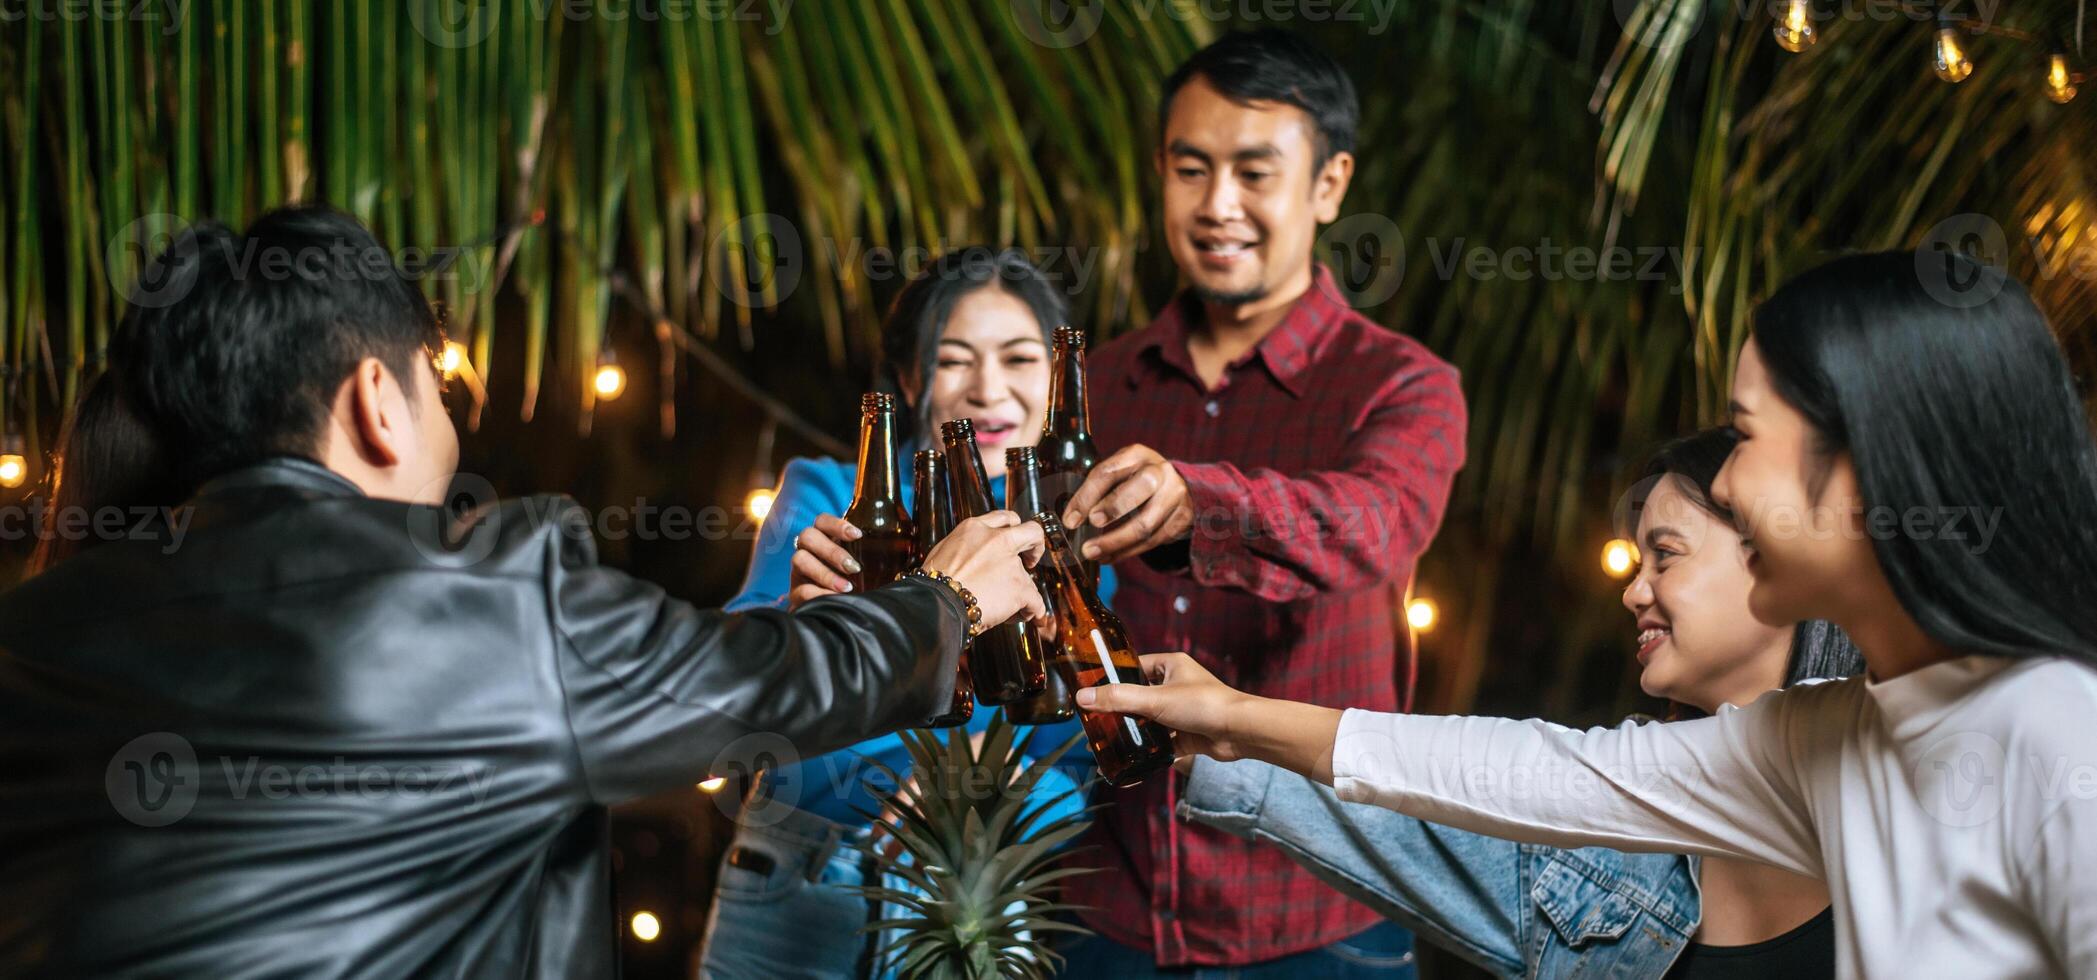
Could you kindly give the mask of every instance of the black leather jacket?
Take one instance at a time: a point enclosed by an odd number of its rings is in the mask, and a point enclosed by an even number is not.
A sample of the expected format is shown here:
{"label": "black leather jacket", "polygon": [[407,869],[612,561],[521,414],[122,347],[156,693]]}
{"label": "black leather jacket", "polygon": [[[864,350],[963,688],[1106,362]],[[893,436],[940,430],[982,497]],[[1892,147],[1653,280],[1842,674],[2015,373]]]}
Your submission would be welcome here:
{"label": "black leather jacket", "polygon": [[598,976],[616,973],[616,930],[609,885],[606,805],[695,783],[720,767],[793,750],[808,756],[930,718],[948,698],[964,632],[964,606],[947,588],[915,581],[809,604],[797,613],[704,611],[597,563],[581,507],[562,497],[502,502],[454,541],[442,534],[443,510],[368,498],[339,476],[309,461],[278,460],[215,480],[197,496],[182,542],[127,540],[97,545],[0,597],[0,976],[183,975],[219,977]]}

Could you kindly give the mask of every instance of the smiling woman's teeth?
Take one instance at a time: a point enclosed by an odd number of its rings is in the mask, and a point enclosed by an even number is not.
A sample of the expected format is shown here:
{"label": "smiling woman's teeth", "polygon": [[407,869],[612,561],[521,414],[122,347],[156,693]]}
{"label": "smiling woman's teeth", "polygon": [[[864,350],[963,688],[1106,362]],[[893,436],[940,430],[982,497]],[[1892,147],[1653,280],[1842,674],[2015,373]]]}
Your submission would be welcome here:
{"label": "smiling woman's teeth", "polygon": [[1660,637],[1668,635],[1672,632],[1668,628],[1655,627],[1642,631],[1638,637],[1638,644],[1642,648]]}

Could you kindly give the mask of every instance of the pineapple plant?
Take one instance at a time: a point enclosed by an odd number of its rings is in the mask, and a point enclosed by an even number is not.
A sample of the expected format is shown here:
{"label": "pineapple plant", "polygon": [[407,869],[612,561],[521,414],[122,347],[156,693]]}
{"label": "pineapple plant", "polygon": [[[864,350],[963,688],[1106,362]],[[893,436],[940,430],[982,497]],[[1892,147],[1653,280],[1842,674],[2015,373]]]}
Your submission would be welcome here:
{"label": "pineapple plant", "polygon": [[999,711],[986,730],[979,750],[964,728],[949,729],[945,738],[928,729],[902,733],[912,758],[912,781],[907,783],[883,765],[867,783],[885,812],[867,815],[882,822],[889,832],[862,846],[871,853],[881,876],[858,891],[883,903],[884,915],[864,928],[883,937],[876,953],[877,972],[939,980],[985,980],[997,977],[1047,978],[1062,961],[1043,938],[1050,932],[1090,932],[1057,915],[1077,908],[1057,901],[1059,880],[1091,869],[1055,867],[1059,850],[1086,830],[1092,806],[1059,817],[1050,813],[1056,803],[1083,798],[1092,780],[1043,802],[1028,797],[1055,762],[1083,738],[1078,733],[1030,764],[1025,757],[1027,745]]}

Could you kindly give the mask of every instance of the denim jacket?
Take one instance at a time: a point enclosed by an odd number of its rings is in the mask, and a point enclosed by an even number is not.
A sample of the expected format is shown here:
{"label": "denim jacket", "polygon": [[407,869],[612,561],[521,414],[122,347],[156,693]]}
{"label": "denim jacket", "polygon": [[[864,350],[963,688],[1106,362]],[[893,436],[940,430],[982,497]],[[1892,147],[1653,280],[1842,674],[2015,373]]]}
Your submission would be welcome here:
{"label": "denim jacket", "polygon": [[1330,788],[1265,763],[1250,761],[1223,763],[1200,756],[1179,807],[1179,816],[1247,838],[1274,843],[1323,881],[1496,975],[1511,977],[1662,977],[1688,943],[1701,918],[1696,859],[1684,855],[1628,853],[1599,848],[1566,849],[1515,843],[1430,823],[1379,807],[1340,801]]}

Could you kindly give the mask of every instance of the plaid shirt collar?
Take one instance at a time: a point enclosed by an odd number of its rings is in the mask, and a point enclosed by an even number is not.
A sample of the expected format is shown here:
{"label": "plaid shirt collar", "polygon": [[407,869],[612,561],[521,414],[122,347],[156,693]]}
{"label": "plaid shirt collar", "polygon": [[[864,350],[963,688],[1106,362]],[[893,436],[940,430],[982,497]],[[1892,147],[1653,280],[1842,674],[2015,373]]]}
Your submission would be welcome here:
{"label": "plaid shirt collar", "polygon": [[[1276,382],[1293,397],[1302,397],[1300,374],[1313,358],[1319,343],[1331,327],[1353,311],[1334,283],[1331,273],[1322,263],[1313,263],[1313,280],[1309,288],[1292,305],[1277,326],[1256,344],[1251,352],[1229,365],[1234,370],[1257,357]],[[1192,379],[1199,379],[1188,352],[1187,337],[1191,328],[1203,315],[1199,301],[1187,290],[1182,290],[1153,320],[1125,378],[1131,388],[1141,385],[1144,361],[1151,357]]]}

